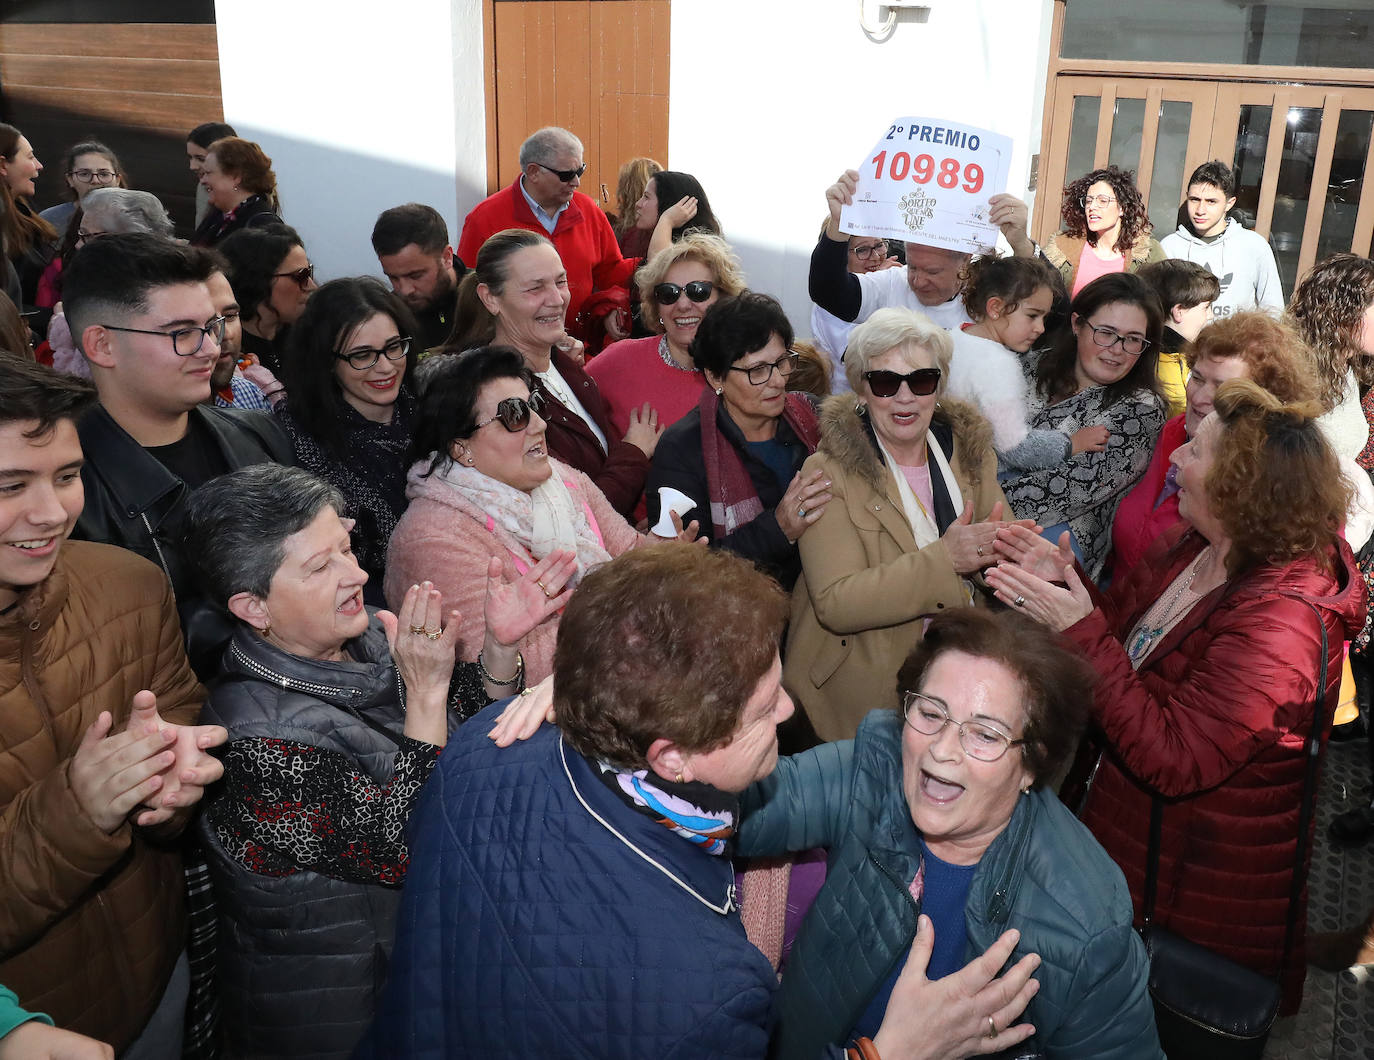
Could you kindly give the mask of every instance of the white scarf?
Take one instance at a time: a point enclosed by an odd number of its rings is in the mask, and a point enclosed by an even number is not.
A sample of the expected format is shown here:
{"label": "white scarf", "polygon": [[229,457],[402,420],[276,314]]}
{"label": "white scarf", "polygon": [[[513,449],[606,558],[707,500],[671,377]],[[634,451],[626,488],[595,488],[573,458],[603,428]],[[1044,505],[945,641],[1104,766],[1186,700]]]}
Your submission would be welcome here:
{"label": "white scarf", "polygon": [[474,469],[455,462],[450,462],[440,477],[515,539],[538,561],[558,549],[576,552],[579,570],[571,582],[576,583],[582,575],[611,559],[592,529],[586,508],[577,503],[555,467],[547,479],[530,492],[517,489]]}
{"label": "white scarf", "polygon": [[[926,547],[939,539],[941,534],[932,512],[928,512],[915,494],[901,466],[874,431],[874,437],[885,458],[889,470],[896,483],[900,500],[918,549]],[[926,440],[928,461],[927,466],[932,478],[932,497],[934,493],[934,478],[937,472],[947,489],[954,511],[962,515],[964,508],[964,500],[957,481],[936,437],[928,431]],[[967,578],[962,578],[966,591],[972,601],[972,587]]]}

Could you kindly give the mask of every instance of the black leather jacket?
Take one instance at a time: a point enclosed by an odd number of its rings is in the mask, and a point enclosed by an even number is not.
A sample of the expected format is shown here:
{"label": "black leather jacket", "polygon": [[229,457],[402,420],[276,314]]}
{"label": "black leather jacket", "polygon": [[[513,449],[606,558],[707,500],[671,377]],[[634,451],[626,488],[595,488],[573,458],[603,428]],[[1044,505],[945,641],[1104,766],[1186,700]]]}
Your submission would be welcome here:
{"label": "black leather jacket", "polygon": [[[222,612],[203,597],[181,541],[186,502],[192,490],[117,424],[102,406],[95,406],[77,427],[86,459],[82,472],[86,504],[72,536],[112,544],[132,550],[162,567],[173,585],[190,661],[203,681],[214,674],[232,629]],[[264,462],[295,464],[292,446],[271,415],[258,411],[216,408],[200,404],[190,412],[207,429],[231,470]]]}

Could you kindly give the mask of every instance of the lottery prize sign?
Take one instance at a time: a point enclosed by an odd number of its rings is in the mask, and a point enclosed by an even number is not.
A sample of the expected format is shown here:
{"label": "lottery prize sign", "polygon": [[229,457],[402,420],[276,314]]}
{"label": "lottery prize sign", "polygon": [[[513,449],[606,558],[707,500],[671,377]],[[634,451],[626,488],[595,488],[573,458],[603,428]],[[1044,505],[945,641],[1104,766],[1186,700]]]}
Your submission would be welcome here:
{"label": "lottery prize sign", "polygon": [[853,204],[841,208],[840,228],[848,234],[892,238],[974,254],[996,245],[998,228],[989,221],[989,197],[1006,190],[1012,145],[1011,138],[983,129],[941,119],[905,117],[894,120],[858,169],[860,176]]}

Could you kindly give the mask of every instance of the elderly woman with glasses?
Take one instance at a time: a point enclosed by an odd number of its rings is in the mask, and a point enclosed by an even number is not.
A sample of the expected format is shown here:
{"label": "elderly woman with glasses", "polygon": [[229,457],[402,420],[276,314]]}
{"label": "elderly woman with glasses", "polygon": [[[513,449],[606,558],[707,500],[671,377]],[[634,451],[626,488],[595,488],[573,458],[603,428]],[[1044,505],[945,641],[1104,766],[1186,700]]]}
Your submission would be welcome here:
{"label": "elderly woman with glasses", "polygon": [[994,560],[992,544],[1006,509],[997,480],[997,458],[989,425],[973,407],[943,396],[952,350],[950,335],[922,314],[903,308],[881,308],[852,333],[845,364],[853,394],[836,395],[822,405],[819,449],[802,470],[826,484],[835,498],[800,542],[801,577],[794,592],[786,655],[786,682],[818,735],[824,740],[850,739],[864,716],[875,707],[896,706],[890,677],[920,639],[930,615],[983,600],[973,580]]}
{"label": "elderly woman with glasses", "polygon": [[[892,682],[900,707],[871,712],[852,738],[779,761],[778,769],[744,793],[738,850],[748,856],[823,847],[828,851],[828,874],[801,928],[778,993],[774,1056],[789,1058],[817,1057],[853,1039],[877,1039],[890,996],[913,973],[932,988],[1010,933],[1021,965],[1032,966],[1039,988],[1020,1023],[992,1001],[978,1014],[983,1038],[945,1056],[1000,1051],[1034,1033],[1018,1056],[1160,1060],[1144,947],[1132,928],[1132,905],[1122,873],[1048,785],[1077,744],[1091,698],[1092,672],[1052,633],[1019,614],[959,608],[937,615]],[[922,998],[906,1002],[921,1011]]]}
{"label": "elderly woman with glasses", "polygon": [[508,578],[531,577],[561,606],[563,585],[574,586],[591,570],[646,541],[620,516],[587,476],[549,454],[542,397],[519,353],[509,347],[485,346],[464,353],[430,358],[420,392],[406,495],[410,503],[392,535],[387,561],[386,599],[398,604],[414,582],[427,576],[465,616],[462,625],[463,658],[485,665],[485,674],[500,682],[539,681],[551,673],[559,618],[556,610],[518,641],[523,660],[518,670],[497,670],[475,654],[480,640],[480,604],[489,567],[500,567]]}
{"label": "elderly woman with glasses", "polygon": [[365,277],[330,281],[313,294],[300,318],[281,376],[289,397],[276,414],[293,444],[298,464],[340,489],[354,524],[351,533],[355,558],[369,577],[367,602],[381,606],[387,543],[406,505],[405,484],[415,420],[415,400],[411,383],[415,357],[411,340],[418,327],[404,303],[377,280]]}
{"label": "elderly woman with glasses", "polygon": [[779,303],[767,295],[749,292],[720,299],[702,315],[689,351],[706,384],[695,407],[665,432],[653,457],[646,493],[650,521],[659,521],[665,498],[677,498],[674,510],[685,518],[693,512],[713,546],[727,549],[756,562],[790,590],[801,568],[795,545],[824,512],[831,495],[821,472],[801,473],[802,464],[815,449],[819,433],[813,398],[786,391],[787,381],[799,358],[792,350],[793,330]]}
{"label": "elderly woman with glasses", "polygon": [[[454,664],[459,628],[473,628],[488,668],[504,672],[518,668],[518,640],[562,603],[525,578],[507,582],[485,569],[474,623],[464,623],[429,581],[408,587],[396,614],[372,611],[361,594],[368,577],[355,560],[339,491],[301,469],[262,463],[213,480],[198,489],[188,504],[187,539],[209,593],[235,618],[236,628],[202,716],[228,729],[223,778],[208,797],[200,829],[211,866],[219,923],[219,991],[229,1055],[261,1058],[348,1057],[367,1024],[386,971],[399,895],[408,864],[405,822],[458,722],[518,686],[482,680],[480,665]],[[544,573],[545,586],[561,587],[557,571]]]}
{"label": "elderly woman with glasses", "polygon": [[601,390],[613,429],[620,434],[628,430],[632,413],[647,405],[657,411],[659,424],[668,428],[696,407],[706,382],[700,368],[694,362],[689,349],[704,315],[722,296],[735,296],[746,290],[740,264],[728,245],[716,235],[692,232],[654,256],[636,273],[635,283],[642,296],[642,320],[656,334],[613,343],[588,363],[585,370]]}
{"label": "elderly woman with glasses", "polygon": [[1121,273],[1101,277],[1083,288],[1071,301],[1070,324],[1047,350],[1029,355],[1023,364],[1031,383],[1029,428],[1072,433],[1087,424],[1103,424],[1110,434],[1104,450],[1076,452],[1058,466],[1007,473],[1002,479],[1007,498],[1016,512],[1040,523],[1048,540],[1057,542],[1063,530],[1071,531],[1070,544],[1091,580],[1101,576],[1109,548],[1112,517],[1119,501],[1145,473],[1164,424],[1165,410],[1156,374],[1156,358],[1162,332],[1162,310],[1152,288],[1137,276]]}

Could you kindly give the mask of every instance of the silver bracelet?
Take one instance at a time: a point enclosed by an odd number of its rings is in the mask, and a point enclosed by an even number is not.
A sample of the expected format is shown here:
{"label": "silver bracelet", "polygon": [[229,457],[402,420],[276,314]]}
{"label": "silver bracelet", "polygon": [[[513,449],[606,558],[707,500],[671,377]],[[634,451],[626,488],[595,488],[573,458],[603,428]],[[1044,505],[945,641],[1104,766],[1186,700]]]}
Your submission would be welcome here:
{"label": "silver bracelet", "polygon": [[477,660],[480,676],[489,684],[502,687],[519,685],[524,678],[525,667],[522,653],[517,649],[517,669],[515,675],[511,678],[502,680],[491,675],[484,666],[483,653],[479,652]]}

